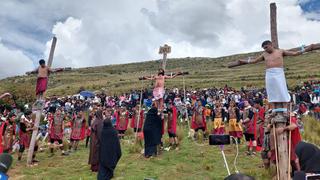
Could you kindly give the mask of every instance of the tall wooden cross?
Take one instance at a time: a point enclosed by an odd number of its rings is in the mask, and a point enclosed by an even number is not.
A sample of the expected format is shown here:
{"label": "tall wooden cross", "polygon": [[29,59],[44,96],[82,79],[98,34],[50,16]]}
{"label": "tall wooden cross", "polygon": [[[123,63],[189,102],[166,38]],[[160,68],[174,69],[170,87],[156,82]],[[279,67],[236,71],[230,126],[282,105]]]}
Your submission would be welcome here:
{"label": "tall wooden cross", "polygon": [[[288,179],[288,178],[290,174],[290,167],[288,166],[292,166],[287,162],[290,162],[289,152],[288,142],[290,141],[288,138],[288,133],[286,130],[284,133],[280,134],[276,134],[276,129],[281,128],[283,128],[287,126],[287,119],[284,117],[283,112],[278,112],[280,113],[276,113],[276,115],[273,119],[274,124],[273,131],[275,138],[274,142],[275,141],[277,145],[275,148],[277,158],[276,159],[277,179],[279,180],[283,180]],[[277,32],[277,10],[276,3],[270,3],[270,27],[271,41],[274,48],[279,49],[278,37]],[[276,103],[275,106],[279,106],[273,108],[282,108],[282,103],[281,105]],[[290,117],[290,111],[288,114],[289,114]],[[289,144],[290,147],[292,145],[290,144]]]}
{"label": "tall wooden cross", "polygon": [[[277,172],[277,179],[280,180],[290,179],[290,146],[288,146],[288,141],[290,144],[290,134],[286,131],[280,134],[276,134],[276,129],[283,128],[287,126],[288,119],[284,115],[284,111],[274,112],[273,116],[272,121],[274,125],[273,133],[274,133],[276,145],[275,145]],[[277,49],[279,48],[278,38],[277,31],[277,19],[276,4],[271,2],[270,7],[270,22],[271,38],[273,46]],[[304,47],[300,47],[289,49],[289,51],[302,51],[306,52],[314,50],[320,49],[320,43],[316,44],[312,44],[308,46]],[[247,64],[252,60],[249,56],[248,60],[238,60],[234,62],[229,63],[228,66],[229,68]],[[283,109],[283,103],[275,103],[273,108],[278,109]]]}
{"label": "tall wooden cross", "polygon": [[165,71],[166,68],[167,54],[171,53],[171,46],[170,46],[166,44],[164,46],[160,46],[159,50],[159,54],[163,54],[163,58],[161,62],[161,66],[160,67]]}
{"label": "tall wooden cross", "polygon": [[277,13],[276,9],[277,11],[276,3],[271,3],[270,6],[270,24],[271,40],[273,45],[277,50],[279,47],[278,41],[277,28]]}
{"label": "tall wooden cross", "polygon": [[[35,129],[33,130],[32,137],[30,142],[28,154],[27,159],[27,165],[31,165],[32,163],[33,158],[32,157],[34,152],[34,148],[36,143],[38,133],[38,129],[44,106],[43,105],[45,104],[41,103],[35,103],[38,104],[35,108],[36,112],[36,118],[34,124]],[[57,38],[55,37],[53,37],[52,43],[48,60],[48,62],[47,66],[50,68],[52,64],[54,53],[55,48],[57,40]],[[37,99],[37,102],[41,101],[39,100],[41,99]]]}

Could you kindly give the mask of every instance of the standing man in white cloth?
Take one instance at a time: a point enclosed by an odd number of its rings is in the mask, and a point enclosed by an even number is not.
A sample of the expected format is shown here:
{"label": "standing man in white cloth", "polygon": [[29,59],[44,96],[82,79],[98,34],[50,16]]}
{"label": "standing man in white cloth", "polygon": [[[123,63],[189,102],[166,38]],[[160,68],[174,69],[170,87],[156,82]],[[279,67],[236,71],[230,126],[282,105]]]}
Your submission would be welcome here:
{"label": "standing man in white cloth", "polygon": [[267,40],[262,43],[262,47],[264,51],[261,55],[254,59],[240,60],[240,63],[244,64],[248,64],[257,63],[261,61],[266,61],[266,88],[267,92],[268,102],[271,103],[274,109],[276,104],[277,104],[285,108],[290,100],[290,96],[288,92],[284,71],[283,66],[284,66],[283,57],[286,56],[295,56],[303,54],[305,52],[313,50],[313,45],[311,45],[306,48],[302,46],[300,51],[290,51],[279,49],[274,48],[271,41]]}

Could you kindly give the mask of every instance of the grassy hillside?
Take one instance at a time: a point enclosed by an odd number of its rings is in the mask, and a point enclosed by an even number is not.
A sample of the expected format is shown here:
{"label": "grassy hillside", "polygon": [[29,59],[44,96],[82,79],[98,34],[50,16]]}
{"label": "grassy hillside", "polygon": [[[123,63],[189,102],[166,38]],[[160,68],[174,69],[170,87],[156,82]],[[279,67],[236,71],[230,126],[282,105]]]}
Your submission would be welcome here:
{"label": "grassy hillside", "polygon": [[[127,137],[121,144],[122,148],[122,157],[115,171],[115,180],[141,180],[145,178],[152,178],[158,180],[165,180],[169,179],[176,180],[194,180],[198,179],[209,180],[222,179],[227,176],[227,171],[224,166],[223,159],[219,147],[209,146],[207,141],[203,143],[198,143],[186,138],[187,130],[184,128],[184,139],[180,142],[181,146],[179,150],[166,151],[158,157],[150,159],[145,159],[140,153],[141,147],[130,144]],[[10,171],[11,178],[15,180],[34,179],[34,180],[41,179],[47,180],[60,179],[77,180],[81,179],[86,180],[96,179],[96,174],[91,172],[87,163],[89,151],[82,144],[79,151],[71,154],[67,157],[60,156],[60,152],[56,152],[55,157],[50,157],[48,152],[39,153],[38,159],[41,161],[38,166],[27,168],[25,158],[20,162],[14,162],[13,168]],[[249,174],[261,180],[271,179],[272,175],[267,171],[259,167],[262,163],[259,155],[253,157],[244,155],[245,147],[242,143],[240,150],[237,166],[238,170],[243,173]],[[233,160],[236,154],[235,145],[229,145],[224,147],[229,166],[231,171],[234,172]],[[129,139],[133,140],[133,134]],[[166,135],[165,139],[167,142],[168,138]]]}
{"label": "grassy hillside", "polygon": [[[139,76],[152,74],[156,72],[161,62],[157,61],[152,61],[137,63],[104,66],[83,68],[51,75],[49,85],[48,95],[59,95],[74,94],[82,87],[89,90],[99,90],[104,89],[111,93],[116,93],[127,92],[132,89],[140,89],[143,85],[138,79]],[[260,87],[264,86],[264,63],[243,66],[231,69],[227,68],[227,63],[243,57],[253,56],[258,53],[253,53],[249,54],[243,54],[217,58],[189,58],[169,59],[167,63],[167,72],[173,71],[189,71],[191,75],[185,76],[186,88],[206,88],[215,86],[219,87],[227,84],[231,86],[238,87],[249,85],[259,86]],[[289,57],[285,59],[286,74],[288,83],[291,87],[311,78],[320,78],[320,69],[320,52],[313,52],[301,56],[293,57]],[[0,92],[7,91],[15,92],[19,94],[19,91],[23,95],[32,95],[34,91],[36,78],[35,76],[21,76],[4,79],[0,81]],[[166,86],[170,88],[175,87],[182,88],[183,84],[182,77],[166,81]],[[147,87],[151,85],[151,81],[145,81],[143,87]],[[34,98],[33,95],[27,98]]]}
{"label": "grassy hillside", "polygon": [[[122,157],[115,171],[115,180],[140,180],[146,178],[153,178],[159,180],[175,179],[184,180],[219,180],[224,178],[227,174],[221,153],[218,147],[208,145],[208,140],[204,142],[195,142],[187,137],[188,131],[186,127],[179,125],[177,132],[180,142],[180,150],[165,151],[160,156],[150,159],[146,159],[140,154],[142,147],[131,143],[134,137],[133,130],[129,129],[127,132],[128,137],[121,143],[122,151]],[[38,180],[64,179],[69,180],[92,180],[96,179],[96,174],[90,171],[88,163],[88,158],[89,150],[85,148],[83,142],[79,151],[71,154],[66,157],[60,156],[60,151],[56,152],[54,157],[49,157],[49,153],[47,149],[37,155],[40,162],[38,166],[30,167],[26,167],[26,157],[24,156],[22,162],[18,162],[14,161],[13,167],[9,172],[10,178],[14,180],[27,180],[31,179]],[[237,163],[237,167],[240,172],[253,176],[258,180],[270,180],[276,171],[274,165],[269,171],[261,167],[262,161],[259,152],[255,157],[245,155],[246,146],[243,137],[242,144],[238,146],[240,150]],[[310,117],[303,118],[305,130],[302,136],[304,140],[320,146],[320,122]],[[233,161],[236,154],[236,145],[228,145],[224,147],[226,156],[229,165],[230,171],[234,173],[235,169],[233,165]],[[164,144],[169,145],[167,134],[164,138]],[[208,128],[212,130],[212,124],[208,124]]]}

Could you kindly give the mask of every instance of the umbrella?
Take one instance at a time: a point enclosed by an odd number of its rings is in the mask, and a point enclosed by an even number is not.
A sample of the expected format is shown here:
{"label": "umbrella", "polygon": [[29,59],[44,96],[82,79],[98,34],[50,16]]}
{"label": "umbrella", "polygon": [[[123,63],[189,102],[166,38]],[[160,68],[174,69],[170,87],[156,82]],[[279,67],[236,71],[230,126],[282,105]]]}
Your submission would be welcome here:
{"label": "umbrella", "polygon": [[80,94],[81,96],[86,97],[94,97],[95,95],[93,92],[89,91],[81,91]]}

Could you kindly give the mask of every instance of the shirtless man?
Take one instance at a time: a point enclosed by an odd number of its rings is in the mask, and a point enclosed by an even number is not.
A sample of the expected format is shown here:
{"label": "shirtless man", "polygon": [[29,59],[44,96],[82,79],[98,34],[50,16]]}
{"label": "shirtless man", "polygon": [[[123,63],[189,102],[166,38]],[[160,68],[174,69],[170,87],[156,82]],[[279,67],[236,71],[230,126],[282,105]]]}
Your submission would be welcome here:
{"label": "shirtless man", "polygon": [[150,77],[143,77],[144,79],[151,80],[155,80],[155,86],[153,92],[154,99],[156,100],[156,107],[157,107],[159,111],[158,112],[159,114],[162,113],[163,109],[163,98],[165,91],[164,87],[165,79],[170,79],[174,78],[182,73],[176,73],[176,74],[171,76],[167,76],[162,68],[160,68],[158,72],[158,75]]}
{"label": "shirtless man", "polygon": [[43,100],[45,96],[45,92],[47,88],[48,78],[49,74],[53,72],[63,71],[60,69],[52,70],[50,67],[46,66],[45,60],[41,59],[40,61],[39,59],[39,66],[36,70],[26,73],[29,74],[33,74],[37,73],[38,74],[37,77],[36,91],[37,99],[42,100]]}
{"label": "shirtless man", "polygon": [[266,61],[266,87],[268,98],[268,102],[272,104],[274,109],[275,105],[286,107],[288,102],[290,102],[290,96],[288,92],[287,87],[283,66],[284,65],[283,58],[285,56],[295,56],[303,54],[305,52],[312,51],[314,46],[313,44],[312,44],[306,48],[302,47],[300,51],[291,51],[279,49],[274,48],[271,41],[267,40],[262,43],[262,47],[264,51],[260,56],[254,59],[240,60],[240,64],[250,64],[257,63],[261,61]]}

